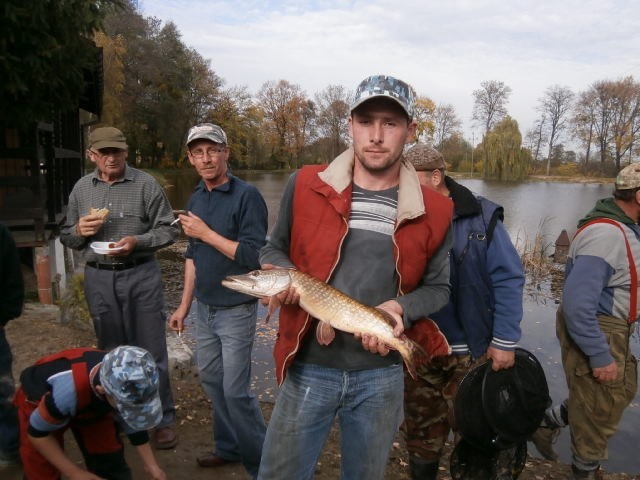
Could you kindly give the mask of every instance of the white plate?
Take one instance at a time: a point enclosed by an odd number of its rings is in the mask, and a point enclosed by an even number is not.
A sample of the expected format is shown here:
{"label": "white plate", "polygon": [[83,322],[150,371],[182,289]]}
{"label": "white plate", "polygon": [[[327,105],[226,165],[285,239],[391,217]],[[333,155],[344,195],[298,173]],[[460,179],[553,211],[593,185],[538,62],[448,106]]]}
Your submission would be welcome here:
{"label": "white plate", "polygon": [[89,245],[96,253],[101,254],[107,254],[117,252],[123,249],[123,247],[110,248],[109,245],[115,242],[93,242]]}

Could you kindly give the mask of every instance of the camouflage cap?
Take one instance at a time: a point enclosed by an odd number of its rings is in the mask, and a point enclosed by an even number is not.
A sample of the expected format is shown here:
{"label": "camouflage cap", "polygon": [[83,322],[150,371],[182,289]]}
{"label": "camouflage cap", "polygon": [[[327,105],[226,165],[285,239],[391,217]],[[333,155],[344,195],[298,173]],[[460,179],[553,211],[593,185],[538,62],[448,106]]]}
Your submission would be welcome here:
{"label": "camouflage cap", "polygon": [[105,148],[115,148],[123,150],[127,150],[128,147],[126,142],[126,138],[120,130],[114,127],[100,127],[92,131],[89,136],[89,142],[88,149],[99,150]]}
{"label": "camouflage cap", "polygon": [[618,174],[615,181],[615,188],[618,190],[624,190],[631,189],[640,188],[640,164],[630,164],[622,169]]}
{"label": "camouflage cap", "polygon": [[362,81],[357,88],[350,109],[352,111],[365,102],[376,97],[387,97],[397,102],[403,109],[409,118],[413,118],[416,94],[414,90],[410,85],[403,81],[391,76],[381,75],[375,75],[367,78]]}
{"label": "camouflage cap", "polygon": [[163,414],[161,402],[159,396],[159,375],[155,361],[149,352],[139,347],[125,345],[117,347],[106,354],[100,368],[100,383],[115,402],[117,411],[125,422],[136,431],[148,430],[156,426],[161,421]]}
{"label": "camouflage cap", "polygon": [[187,135],[186,145],[188,146],[192,141],[200,139],[209,140],[215,143],[223,144],[227,145],[227,138],[226,134],[220,126],[210,123],[204,123],[191,127]]}
{"label": "camouflage cap", "polygon": [[412,147],[404,154],[404,158],[412,164],[416,171],[429,171],[439,169],[446,169],[444,158],[440,152],[433,147],[423,144],[417,144]]}

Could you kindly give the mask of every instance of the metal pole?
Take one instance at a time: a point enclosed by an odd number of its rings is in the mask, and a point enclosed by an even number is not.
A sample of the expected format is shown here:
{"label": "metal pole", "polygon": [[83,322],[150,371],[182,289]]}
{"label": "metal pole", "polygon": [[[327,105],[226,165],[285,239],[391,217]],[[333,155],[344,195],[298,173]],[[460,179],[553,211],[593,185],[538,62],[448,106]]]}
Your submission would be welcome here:
{"label": "metal pole", "polygon": [[473,178],[474,168],[474,163],[473,159],[474,153],[474,132],[472,129],[472,134],[471,153],[471,175]]}

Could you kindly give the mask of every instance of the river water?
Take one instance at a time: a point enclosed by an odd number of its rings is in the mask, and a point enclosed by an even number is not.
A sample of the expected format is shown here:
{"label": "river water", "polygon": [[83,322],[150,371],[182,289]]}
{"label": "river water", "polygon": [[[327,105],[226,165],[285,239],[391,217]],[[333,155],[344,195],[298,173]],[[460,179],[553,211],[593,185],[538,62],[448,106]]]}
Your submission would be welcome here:
{"label": "river water", "polygon": [[[484,196],[503,206],[505,210],[505,225],[514,243],[520,248],[527,243],[531,243],[537,234],[541,235],[549,254],[553,253],[555,241],[562,230],[566,229],[570,237],[574,234],[577,220],[591,208],[597,200],[611,195],[613,185],[557,182],[541,182],[505,183],[486,181],[475,178],[465,178],[457,180],[476,193]],[[561,364],[559,345],[555,335],[555,315],[560,287],[544,281],[541,285],[529,284],[524,299],[524,316],[521,324],[523,333],[520,346],[534,353],[544,368],[553,402],[558,402],[565,398],[567,391]],[[630,407],[626,410],[619,429],[609,443],[609,459],[604,465],[606,470],[640,474],[640,456],[636,454],[635,448],[640,439],[640,408],[640,395],[637,395]],[[259,321],[254,352],[254,381],[256,390],[262,400],[273,401],[276,389],[271,352],[271,347],[277,326],[277,317],[268,326]],[[255,185],[265,198],[269,211],[269,226],[273,226],[276,218],[281,195],[289,175],[281,172],[240,172],[236,175]],[[192,171],[168,176],[168,181],[172,186],[167,189],[173,208],[183,209],[197,179]],[[555,445],[562,462],[570,463],[569,431],[565,428]],[[636,337],[632,342],[632,349],[636,356],[640,355],[640,343]],[[262,307],[258,315],[263,319],[266,312]],[[529,453],[535,455],[534,447],[530,446]]]}

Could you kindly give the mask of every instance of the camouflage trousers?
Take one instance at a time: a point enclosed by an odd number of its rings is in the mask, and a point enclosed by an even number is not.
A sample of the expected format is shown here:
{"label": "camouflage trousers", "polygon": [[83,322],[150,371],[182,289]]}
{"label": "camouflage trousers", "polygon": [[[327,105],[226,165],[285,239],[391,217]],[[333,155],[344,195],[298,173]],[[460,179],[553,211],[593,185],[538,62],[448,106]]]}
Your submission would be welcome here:
{"label": "camouflage trousers", "polygon": [[629,341],[634,327],[625,320],[609,316],[598,315],[599,327],[607,339],[611,353],[617,365],[617,379],[611,382],[600,383],[594,379],[588,359],[569,336],[563,314],[559,308],[557,315],[556,332],[561,345],[562,361],[569,391],[568,406],[568,416],[571,435],[571,445],[573,456],[584,462],[598,462],[608,457],[607,445],[609,439],[616,431],[623,413],[634,397],[637,389],[637,361],[630,351]]}
{"label": "camouflage trousers", "polygon": [[410,456],[419,458],[429,462],[439,461],[446,441],[451,431],[455,431],[454,407],[454,400],[460,383],[465,374],[474,366],[483,362],[485,357],[472,361],[470,355],[452,355],[444,357],[436,357],[429,363],[425,364],[418,368],[415,381],[405,372],[405,420],[402,426],[402,431]]}

